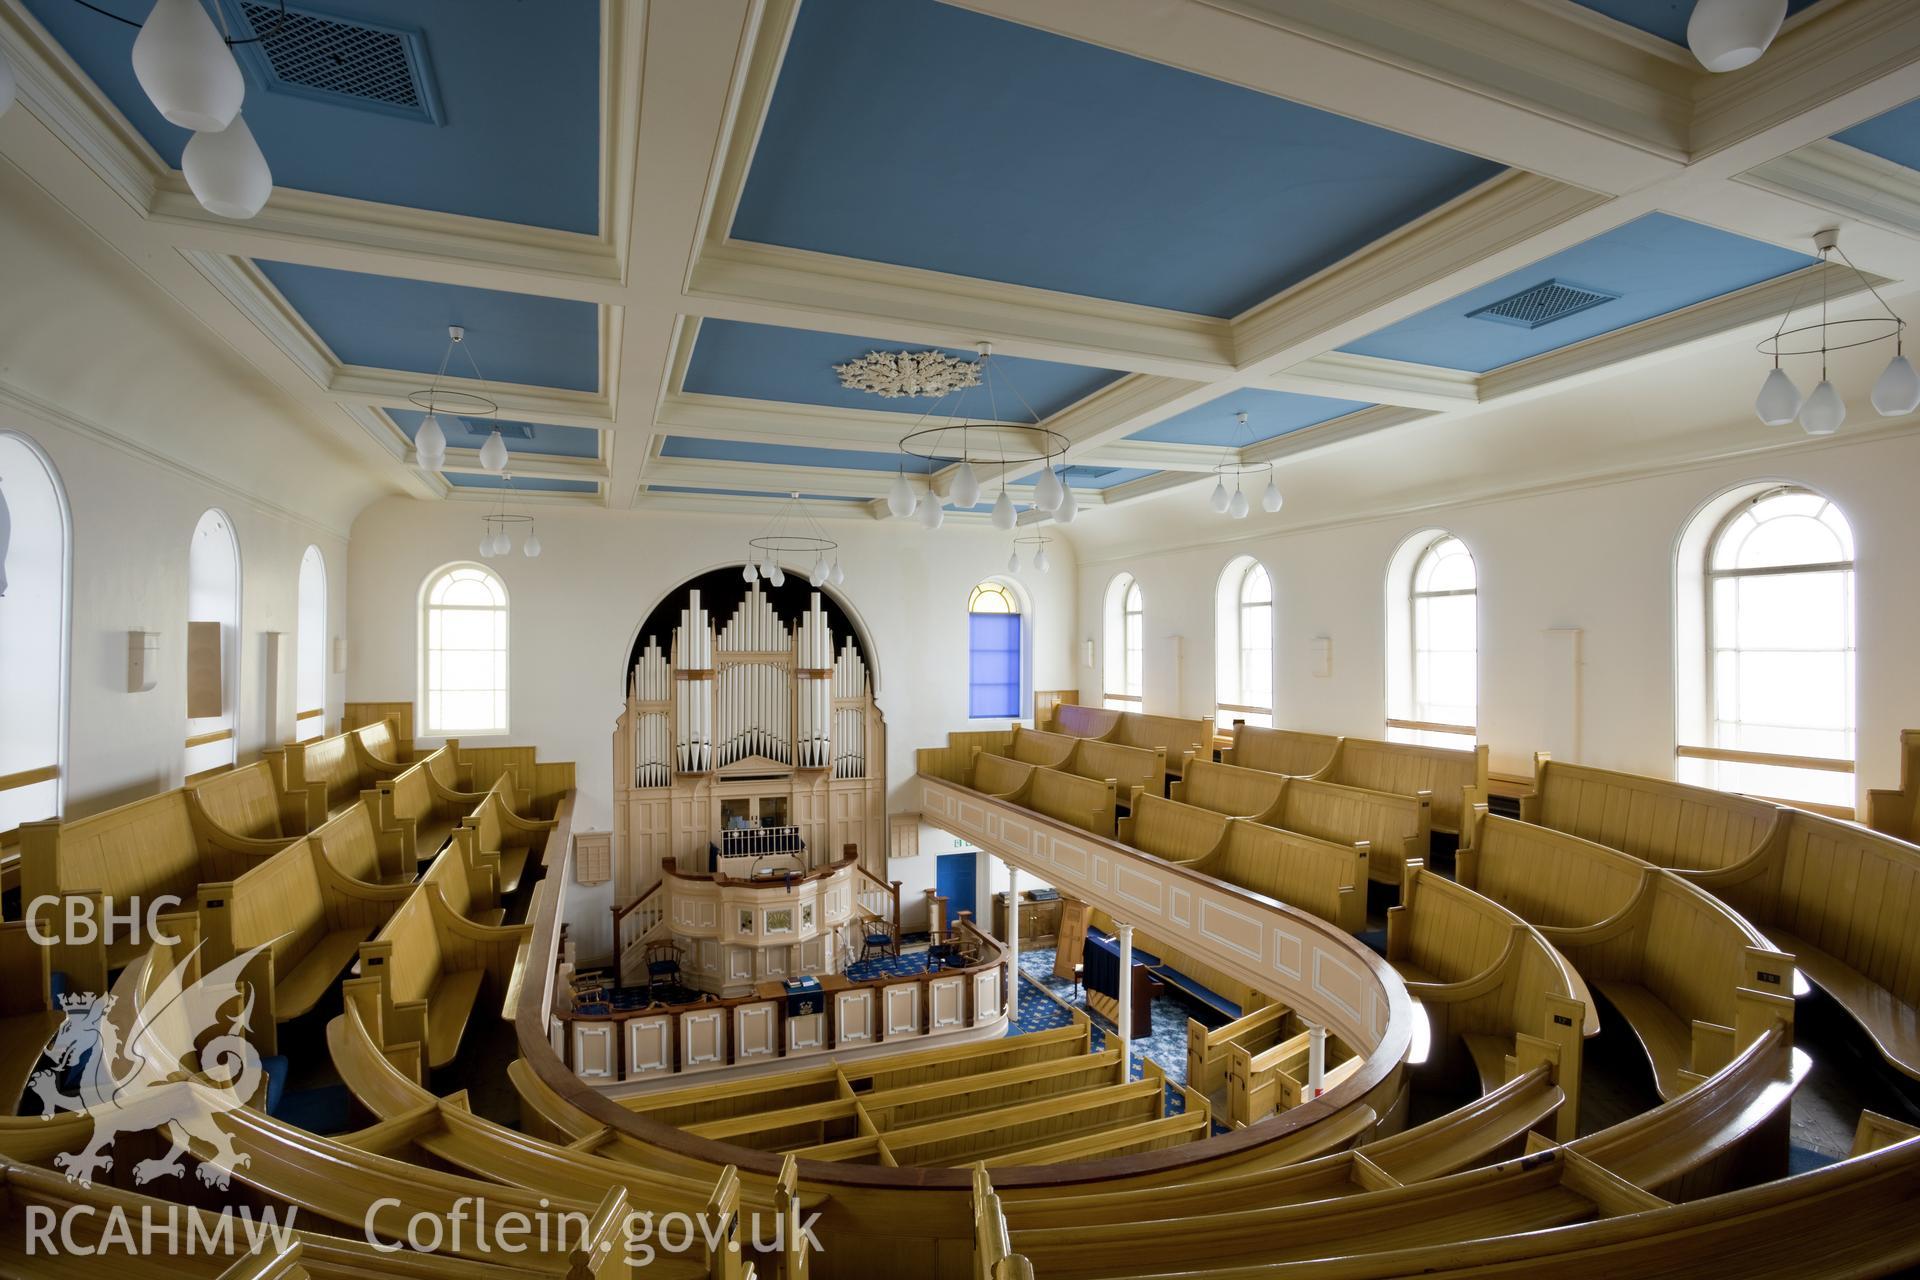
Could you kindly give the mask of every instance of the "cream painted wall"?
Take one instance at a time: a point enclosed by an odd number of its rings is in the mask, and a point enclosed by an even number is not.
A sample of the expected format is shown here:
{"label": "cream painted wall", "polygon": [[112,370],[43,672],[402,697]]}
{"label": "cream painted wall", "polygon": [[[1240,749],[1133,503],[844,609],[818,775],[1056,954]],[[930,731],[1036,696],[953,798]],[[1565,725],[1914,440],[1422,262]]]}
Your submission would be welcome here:
{"label": "cream painted wall", "polygon": [[[1142,582],[1148,643],[1147,711],[1203,715],[1213,708],[1212,597],[1219,572],[1236,554],[1256,554],[1272,574],[1276,595],[1276,702],[1281,726],[1381,737],[1385,691],[1383,574],[1401,539],[1425,526],[1445,527],[1464,539],[1476,558],[1480,584],[1480,737],[1491,745],[1494,771],[1528,773],[1532,751],[1549,745],[1559,708],[1549,704],[1549,628],[1583,629],[1581,760],[1600,766],[1670,776],[1673,768],[1674,551],[1681,529],[1700,504],[1727,488],[1750,481],[1791,481],[1815,488],[1841,503],[1858,541],[1859,786],[1897,786],[1897,734],[1920,721],[1920,668],[1913,662],[1913,637],[1920,632],[1920,596],[1911,585],[1920,547],[1920,513],[1912,497],[1920,466],[1920,435],[1905,433],[1531,496],[1430,507],[1415,513],[1300,531],[1258,534],[1259,512],[1244,525],[1219,523],[1234,538],[1172,550],[1082,560],[1076,638],[1098,637],[1102,595],[1115,573],[1130,571]],[[1152,668],[1155,641],[1184,636],[1183,677]],[[1319,635],[1332,639],[1332,676],[1312,676],[1310,642]],[[1076,663],[1073,682],[1089,700],[1101,692],[1097,665]]]}
{"label": "cream painted wall", "polygon": [[[575,760],[579,767],[579,828],[605,828],[611,816],[611,736],[623,696],[626,659],[637,628],[660,597],[692,575],[740,560],[746,539],[761,533],[767,517],[704,512],[569,510],[551,506],[518,508],[536,514],[543,555],[491,561],[510,593],[510,740],[538,745],[543,757]],[[909,522],[861,519],[827,521],[848,576],[840,598],[871,633],[878,672],[878,698],[888,726],[888,776],[896,797],[902,796],[916,747],[944,742],[947,731],[966,726],[967,594],[981,579],[1004,572],[1009,534],[952,524],[932,534]],[[448,562],[475,559],[482,507],[391,498],[374,504],[355,522],[350,566],[352,629],[349,696],[357,701],[416,698],[419,588],[428,574]],[[1033,648],[1036,688],[1071,676],[1067,647],[1072,628],[1074,560],[1058,541],[1051,573],[1020,578],[1038,608]]]}
{"label": "cream painted wall", "polygon": [[[0,399],[0,426],[29,436],[48,454],[60,476],[73,518],[72,638],[66,817],[78,817],[181,784],[186,727],[185,688],[188,550],[195,526],[203,511],[217,506],[229,515],[239,540],[243,575],[237,737],[242,762],[284,737],[264,724],[265,632],[287,632],[288,657],[296,631],[300,561],[308,545],[318,545],[328,564],[329,636],[345,635],[348,605],[346,540],[316,523],[256,505],[235,491],[138,457],[97,437]],[[160,632],[159,680],[152,691],[127,692],[127,633],[131,628]],[[328,722],[338,722],[345,685],[344,676],[329,676]]]}

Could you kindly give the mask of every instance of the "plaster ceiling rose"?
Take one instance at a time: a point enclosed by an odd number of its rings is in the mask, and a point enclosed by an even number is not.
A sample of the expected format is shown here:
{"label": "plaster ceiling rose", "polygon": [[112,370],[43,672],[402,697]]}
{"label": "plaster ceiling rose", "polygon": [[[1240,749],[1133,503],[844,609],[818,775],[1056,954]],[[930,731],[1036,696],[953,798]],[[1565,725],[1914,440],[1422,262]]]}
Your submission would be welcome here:
{"label": "plaster ceiling rose", "polygon": [[960,359],[937,350],[916,351],[875,351],[849,363],[834,366],[843,386],[889,398],[912,396],[941,396],[980,385],[980,371],[977,362]]}

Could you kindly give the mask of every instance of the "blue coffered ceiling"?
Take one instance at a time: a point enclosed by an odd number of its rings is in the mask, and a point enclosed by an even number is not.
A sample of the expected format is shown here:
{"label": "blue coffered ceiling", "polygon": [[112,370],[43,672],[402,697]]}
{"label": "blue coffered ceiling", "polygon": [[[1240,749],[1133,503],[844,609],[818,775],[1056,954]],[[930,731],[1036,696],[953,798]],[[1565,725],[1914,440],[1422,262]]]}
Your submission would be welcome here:
{"label": "blue coffered ceiling", "polygon": [[[942,417],[964,414],[978,419],[996,416],[1003,421],[1027,421],[1024,405],[1046,418],[1122,376],[1115,371],[1005,356],[993,356],[992,403],[985,384],[941,401],[926,397],[887,398],[843,386],[833,368],[875,351],[922,350],[926,346],[709,318],[701,323],[682,388],[690,393],[823,406],[855,410],[921,414],[935,408]],[[967,360],[977,359],[975,351],[949,350],[948,354]]]}
{"label": "blue coffered ceiling", "polygon": [[[1161,474],[1154,470],[1086,465],[1070,465],[1060,472],[1062,480],[1071,487],[1078,489],[1105,490],[1120,484]],[[1014,488],[1037,485],[1039,477],[1036,473],[1010,482]]]}
{"label": "blue coffered ceiling", "polygon": [[1920,99],[1835,135],[1835,140],[1911,169],[1920,170]]}
{"label": "blue coffered ceiling", "polygon": [[[1481,372],[1554,350],[1735,291],[1813,264],[1807,255],[1657,212],[1640,218],[1379,331],[1341,349],[1350,353]],[[1535,329],[1473,317],[1469,313],[1551,279],[1618,296]]]}
{"label": "blue coffered ceiling", "polygon": [[[341,362],[432,375],[439,370],[447,349],[449,324],[467,327],[467,345],[485,380],[588,392],[599,390],[598,309],[590,303],[260,260],[256,265]],[[449,376],[473,376],[459,352],[448,366]]]}
{"label": "blue coffered ceiling", "polygon": [[[281,187],[589,234],[599,231],[600,173],[600,7],[596,0],[406,0],[318,0],[293,10],[397,30],[422,54],[439,121],[299,94],[270,82],[257,52],[243,49],[239,60],[248,83],[243,112]],[[177,168],[189,133],[165,121],[139,87],[130,64],[136,29],[89,11],[73,0],[23,0],[28,10],[43,24],[167,163]],[[98,7],[143,22],[151,0],[97,0]],[[226,19],[236,32],[248,30],[241,0],[225,0]]]}
{"label": "blue coffered ceiling", "polygon": [[[1178,444],[1235,448],[1272,438],[1372,407],[1369,403],[1257,389],[1239,389],[1196,408],[1178,414],[1132,435],[1133,439]],[[1238,424],[1235,414],[1245,411],[1249,421],[1244,429]]]}
{"label": "blue coffered ceiling", "polygon": [[1498,173],[1488,161],[1204,77],[928,0],[806,0],[799,13],[732,228],[735,238],[1220,317],[1237,314]]}

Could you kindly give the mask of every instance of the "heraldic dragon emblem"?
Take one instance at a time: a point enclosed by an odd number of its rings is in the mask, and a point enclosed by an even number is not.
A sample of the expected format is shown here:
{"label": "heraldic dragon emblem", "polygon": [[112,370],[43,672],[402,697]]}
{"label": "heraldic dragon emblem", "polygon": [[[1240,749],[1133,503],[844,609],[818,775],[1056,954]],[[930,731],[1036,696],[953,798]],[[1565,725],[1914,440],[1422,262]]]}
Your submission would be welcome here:
{"label": "heraldic dragon emblem", "polygon": [[[94,1174],[112,1169],[111,1148],[119,1134],[166,1130],[172,1146],[164,1157],[141,1161],[133,1170],[136,1184],[185,1174],[182,1157],[190,1151],[201,1159],[196,1175],[209,1187],[228,1190],[233,1171],[250,1163],[215,1118],[240,1108],[255,1096],[264,1074],[258,1049],[245,1038],[253,1009],[252,991],[240,981],[247,964],[266,947],[252,949],[196,980],[189,980],[198,946],[156,984],[144,984],[131,1018],[115,1017],[117,997],[91,994],[61,997],[65,1019],[47,1052],[54,1068],[37,1073],[29,1083],[43,1103],[42,1120],[51,1120],[61,1111],[88,1115],[93,1124],[90,1141],[82,1151],[55,1155],[53,1164],[78,1186],[91,1187]],[[198,1073],[187,1068],[203,1035],[219,1027],[222,1011],[239,1002],[225,1030],[198,1047]],[[77,1094],[62,1093],[63,1077],[78,1074]]]}

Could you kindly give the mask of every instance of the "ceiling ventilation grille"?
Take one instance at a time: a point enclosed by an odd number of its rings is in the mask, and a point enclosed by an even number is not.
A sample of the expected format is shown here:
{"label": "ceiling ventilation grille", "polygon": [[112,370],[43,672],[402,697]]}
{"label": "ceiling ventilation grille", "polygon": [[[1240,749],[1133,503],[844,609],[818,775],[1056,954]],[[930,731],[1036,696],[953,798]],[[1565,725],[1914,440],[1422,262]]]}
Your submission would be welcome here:
{"label": "ceiling ventilation grille", "polygon": [[267,89],[342,105],[438,123],[439,116],[419,32],[344,19],[289,5],[283,11],[277,1],[239,0],[238,11],[259,42],[237,47],[249,54],[254,68]]}
{"label": "ceiling ventilation grille", "polygon": [[1551,279],[1468,313],[1470,317],[1531,329],[1535,329],[1617,298],[1617,294],[1573,284],[1557,279]]}

